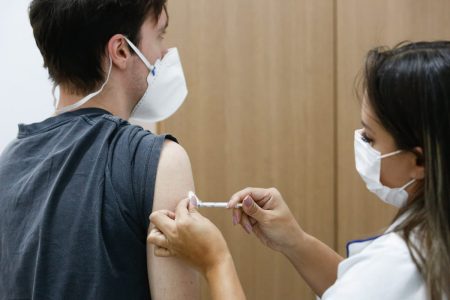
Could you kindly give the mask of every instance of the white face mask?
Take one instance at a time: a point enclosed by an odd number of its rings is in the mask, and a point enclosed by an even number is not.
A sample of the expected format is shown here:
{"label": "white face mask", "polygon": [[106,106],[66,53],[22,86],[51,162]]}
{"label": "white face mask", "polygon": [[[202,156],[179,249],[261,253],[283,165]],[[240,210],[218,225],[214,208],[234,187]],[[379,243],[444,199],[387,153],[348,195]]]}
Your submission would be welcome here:
{"label": "white face mask", "polygon": [[364,140],[361,129],[355,131],[354,139],[355,155],[356,169],[366,184],[367,188],[378,196],[382,201],[399,208],[406,205],[408,198],[408,193],[404,190],[416,181],[413,179],[400,188],[390,188],[383,185],[380,180],[381,168],[381,159],[396,155],[403,151],[400,150],[383,155],[372,147],[371,145]]}
{"label": "white face mask", "polygon": [[130,46],[144,63],[150,72],[147,78],[148,87],[146,91],[134,108],[131,114],[130,122],[136,121],[143,122],[157,122],[166,119],[176,112],[183,103],[188,93],[185,78],[177,48],[170,48],[161,61],[159,58],[153,66],[140,51],[132,42],[125,38]]}
{"label": "white face mask", "polygon": [[[136,121],[154,123],[166,119],[176,112],[183,103],[187,95],[187,90],[185,78],[177,49],[173,48],[169,49],[167,54],[162,59],[158,59],[153,66],[149,62],[137,47],[132,42],[125,38],[127,42],[147,67],[150,71],[147,80],[148,85],[144,94],[134,108],[130,116],[130,122]],[[83,105],[94,97],[101,93],[108,81],[112,70],[112,62],[110,57],[110,65],[106,81],[98,91],[90,94],[73,104],[60,109],[56,111],[57,114],[64,113],[75,109]],[[55,109],[58,105],[55,95],[54,100]]]}

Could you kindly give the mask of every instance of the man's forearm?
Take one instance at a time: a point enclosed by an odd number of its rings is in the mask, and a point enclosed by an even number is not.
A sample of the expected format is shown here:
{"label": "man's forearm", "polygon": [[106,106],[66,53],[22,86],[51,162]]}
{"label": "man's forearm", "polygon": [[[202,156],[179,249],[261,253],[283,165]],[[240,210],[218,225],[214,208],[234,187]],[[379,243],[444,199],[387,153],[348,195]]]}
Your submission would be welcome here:
{"label": "man's forearm", "polygon": [[210,288],[211,294],[213,300],[227,300],[232,299],[241,300],[245,300],[246,298],[244,293],[235,268],[231,255],[221,261],[221,263],[206,272],[205,276],[207,281]]}
{"label": "man's forearm", "polygon": [[291,262],[299,273],[318,296],[320,296],[336,281],[338,264],[344,259],[332,249],[316,238],[305,233],[299,233],[295,246],[282,252]]}

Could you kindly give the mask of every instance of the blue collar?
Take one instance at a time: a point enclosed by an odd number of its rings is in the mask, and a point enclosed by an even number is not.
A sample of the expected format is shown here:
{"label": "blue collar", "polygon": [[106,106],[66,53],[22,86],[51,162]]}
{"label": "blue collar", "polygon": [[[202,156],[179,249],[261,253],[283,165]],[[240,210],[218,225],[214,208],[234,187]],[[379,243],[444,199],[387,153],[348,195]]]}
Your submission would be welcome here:
{"label": "blue collar", "polygon": [[362,239],[352,240],[346,243],[346,251],[347,257],[349,257],[355,254],[360,252],[365,248],[372,242],[378,238],[382,236],[383,235],[379,235],[371,237],[370,237],[366,239]]}

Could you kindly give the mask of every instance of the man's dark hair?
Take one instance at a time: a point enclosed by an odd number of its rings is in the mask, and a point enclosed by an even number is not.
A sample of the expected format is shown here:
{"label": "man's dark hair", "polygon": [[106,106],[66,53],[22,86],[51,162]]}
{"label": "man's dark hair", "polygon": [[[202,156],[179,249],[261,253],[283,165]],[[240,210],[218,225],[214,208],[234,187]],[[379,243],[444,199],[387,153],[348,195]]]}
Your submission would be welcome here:
{"label": "man's dark hair", "polygon": [[44,67],[48,68],[50,78],[57,84],[62,84],[73,92],[86,94],[97,88],[105,79],[105,73],[102,68],[102,60],[105,55],[105,48],[112,35],[120,33],[126,35],[135,45],[139,45],[140,39],[140,28],[148,16],[153,17],[156,23],[161,14],[166,8],[166,0],[33,0],[30,5],[29,12],[30,21],[36,42],[44,60]]}

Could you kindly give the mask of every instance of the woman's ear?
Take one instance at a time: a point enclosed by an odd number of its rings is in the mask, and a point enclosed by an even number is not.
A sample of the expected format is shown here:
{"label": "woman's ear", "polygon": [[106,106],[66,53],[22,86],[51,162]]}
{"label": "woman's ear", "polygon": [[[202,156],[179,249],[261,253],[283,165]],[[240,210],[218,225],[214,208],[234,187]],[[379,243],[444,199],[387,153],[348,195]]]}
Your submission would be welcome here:
{"label": "woman's ear", "polygon": [[420,180],[424,178],[425,176],[425,169],[424,164],[423,151],[421,147],[415,147],[412,151],[415,155],[415,161],[412,172],[412,178],[414,178]]}

